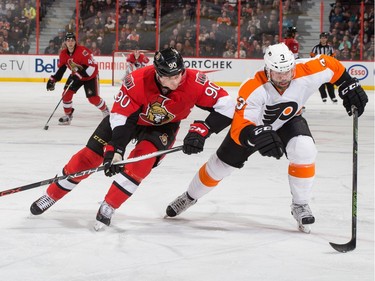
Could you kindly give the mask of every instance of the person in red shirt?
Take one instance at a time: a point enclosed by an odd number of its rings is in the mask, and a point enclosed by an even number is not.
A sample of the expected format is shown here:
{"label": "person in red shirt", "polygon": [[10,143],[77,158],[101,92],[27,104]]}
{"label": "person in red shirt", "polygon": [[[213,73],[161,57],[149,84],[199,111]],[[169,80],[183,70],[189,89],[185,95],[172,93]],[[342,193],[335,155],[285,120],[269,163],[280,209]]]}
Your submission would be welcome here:
{"label": "person in red shirt", "polygon": [[[137,70],[127,76],[116,97],[110,115],[103,119],[90,138],[86,146],[72,157],[62,170],[64,175],[98,167],[102,162],[105,167],[104,171],[106,176],[116,175],[97,213],[95,229],[99,230],[105,225],[109,226],[113,214],[137,189],[141,183],[160,162],[163,157],[152,158],[120,167],[112,164],[122,160],[126,147],[132,139],[137,139],[137,144],[127,157],[131,158],[171,148],[175,142],[177,133],[180,127],[180,122],[188,117],[195,106],[209,112],[205,120],[197,120],[192,123],[183,142],[183,152],[188,155],[203,152],[205,141],[211,134],[220,132],[230,124],[234,113],[235,102],[224,89],[216,85],[208,79],[206,75],[197,70],[185,69],[183,58],[174,48],[168,48],[155,53],[154,64]],[[30,208],[31,214],[40,215],[68,193],[81,181],[89,175],[85,175],[77,178],[59,181],[50,185],[45,194],[33,203]]]}
{"label": "person in red shirt", "polygon": [[73,115],[74,110],[73,105],[73,96],[83,85],[88,101],[102,111],[103,117],[109,116],[109,110],[104,100],[99,95],[99,87],[98,66],[91,51],[85,47],[77,44],[75,35],[72,33],[67,33],[65,36],[65,42],[66,48],[61,51],[59,57],[58,69],[56,73],[49,78],[46,87],[48,91],[54,91],[56,82],[61,80],[68,67],[72,71],[68,78],[64,87],[64,94],[62,98],[65,115],[59,119],[59,125],[70,125]]}
{"label": "person in red shirt", "polygon": [[134,51],[131,53],[127,55],[126,60],[127,65],[126,68],[126,72],[122,80],[124,81],[125,77],[133,71],[137,69],[141,68],[145,66],[149,63],[150,60],[149,59],[144,53],[139,50],[139,47],[135,47]]}
{"label": "person in red shirt", "polygon": [[299,57],[299,42],[295,39],[297,31],[297,28],[293,26],[292,27],[288,27],[286,33],[286,37],[284,38],[284,42],[285,44],[293,54],[295,59],[298,59]]}

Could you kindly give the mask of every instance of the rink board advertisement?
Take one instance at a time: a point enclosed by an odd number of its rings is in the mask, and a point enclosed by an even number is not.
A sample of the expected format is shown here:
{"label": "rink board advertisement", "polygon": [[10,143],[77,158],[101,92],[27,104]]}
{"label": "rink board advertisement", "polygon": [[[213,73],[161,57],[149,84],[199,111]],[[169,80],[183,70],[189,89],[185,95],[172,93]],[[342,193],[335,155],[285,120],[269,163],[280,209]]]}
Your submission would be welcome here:
{"label": "rink board advertisement", "polygon": [[[200,70],[208,75],[210,79],[219,85],[224,86],[238,86],[245,80],[250,77],[258,70],[263,68],[264,64],[262,59],[253,60],[245,59],[195,58],[185,58],[185,66],[191,68]],[[0,81],[17,82],[40,82],[47,81],[49,76],[55,73],[58,68],[58,56],[40,55],[0,55]],[[358,78],[361,84],[365,89],[374,90],[374,62],[347,61],[343,63],[346,68],[351,75]],[[100,83],[109,84],[112,82],[112,68],[114,67],[115,71],[124,72],[124,62],[112,63],[112,57],[106,56],[99,56],[95,58],[99,66]],[[68,69],[63,77],[66,79],[70,72]]]}

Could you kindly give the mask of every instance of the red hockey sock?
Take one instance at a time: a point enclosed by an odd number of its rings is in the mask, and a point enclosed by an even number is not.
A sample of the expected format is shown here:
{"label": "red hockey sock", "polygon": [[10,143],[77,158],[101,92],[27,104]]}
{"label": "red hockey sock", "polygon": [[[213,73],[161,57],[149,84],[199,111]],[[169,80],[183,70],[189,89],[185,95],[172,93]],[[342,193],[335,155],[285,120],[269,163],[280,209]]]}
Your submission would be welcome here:
{"label": "red hockey sock", "polygon": [[109,189],[107,194],[105,197],[105,201],[109,204],[114,208],[117,209],[133,194],[125,192],[124,190],[120,190],[115,184],[115,182],[114,181],[111,185],[110,189]]}
{"label": "red hockey sock", "polygon": [[56,183],[52,183],[47,189],[46,194],[47,192],[47,195],[56,201],[57,201],[63,197],[68,193],[69,193],[69,190],[65,190],[59,187]]}
{"label": "red hockey sock", "polygon": [[[103,157],[99,155],[92,150],[86,147],[85,147],[79,151],[75,154],[72,157],[69,161],[65,166],[64,169],[64,173],[67,174],[75,173],[81,171],[99,167],[103,160]],[[82,180],[88,177],[90,175],[86,175],[72,179],[72,181],[79,183]]]}
{"label": "red hockey sock", "polygon": [[[146,178],[151,171],[155,163],[156,159],[155,157],[149,159],[133,163],[128,164],[125,166],[125,170],[126,174],[127,174],[135,180],[140,183],[144,178]],[[157,151],[157,149],[151,142],[147,141],[141,141],[141,142],[137,144],[135,148],[130,153],[128,158],[138,157],[143,155],[152,153]]]}
{"label": "red hockey sock", "polygon": [[[125,171],[127,178],[132,178],[131,183],[139,185],[142,181],[151,171],[156,160],[156,158],[153,158],[145,160],[139,162],[128,164],[127,163]],[[105,198],[105,201],[115,208],[119,208],[132,194],[132,192],[128,191],[125,186],[119,186],[119,183],[113,182]],[[157,151],[157,148],[151,143],[147,141],[141,141],[133,150],[130,154],[129,158],[135,157],[151,153]]]}

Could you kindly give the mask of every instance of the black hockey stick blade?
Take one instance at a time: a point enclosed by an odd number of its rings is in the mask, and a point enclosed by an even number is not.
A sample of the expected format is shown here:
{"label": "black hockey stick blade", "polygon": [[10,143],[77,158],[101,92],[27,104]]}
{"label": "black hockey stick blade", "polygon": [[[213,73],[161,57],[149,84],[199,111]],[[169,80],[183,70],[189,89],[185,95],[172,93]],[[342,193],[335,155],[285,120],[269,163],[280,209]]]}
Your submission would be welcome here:
{"label": "black hockey stick blade", "polygon": [[336,251],[344,253],[351,251],[353,251],[356,247],[357,222],[357,182],[358,160],[358,109],[354,106],[352,107],[353,123],[353,165],[352,170],[353,168],[352,181],[352,224],[351,228],[352,234],[351,240],[345,244],[338,244],[330,242],[330,244]]}
{"label": "black hockey stick blade", "polygon": [[356,247],[356,239],[354,236],[348,243],[344,244],[338,244],[330,242],[329,243],[332,247],[333,248],[337,251],[343,253],[350,252],[348,251],[353,251]]}
{"label": "black hockey stick blade", "polygon": [[[104,165],[98,167],[78,172],[59,176],[30,184],[10,189],[2,191],[0,191],[0,197],[12,194],[31,189],[45,185],[60,181],[65,179],[69,179],[76,178],[81,176],[88,175],[101,171],[105,169]],[[132,158],[127,159],[116,163],[115,165],[123,166],[127,164],[136,162],[164,155],[178,151],[182,150],[183,146],[177,146],[166,150],[162,150],[147,154]]]}

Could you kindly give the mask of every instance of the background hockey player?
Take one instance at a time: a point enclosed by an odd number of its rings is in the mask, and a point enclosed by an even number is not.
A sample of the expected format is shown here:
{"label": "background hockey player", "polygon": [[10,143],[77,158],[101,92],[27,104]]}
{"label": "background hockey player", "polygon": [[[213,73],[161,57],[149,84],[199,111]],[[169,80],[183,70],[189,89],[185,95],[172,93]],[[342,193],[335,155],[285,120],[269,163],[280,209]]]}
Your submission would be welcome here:
{"label": "background hockey player", "polygon": [[[326,32],[322,32],[320,35],[320,43],[314,46],[310,54],[311,57],[314,57],[319,54],[323,54],[331,56],[334,56],[334,52],[333,47],[329,45],[327,41],[328,41],[329,34]],[[335,94],[334,87],[334,85],[330,83],[325,83],[319,87],[319,91],[323,102],[325,103],[327,100],[327,91],[332,102],[336,103],[337,101]]]}
{"label": "background hockey player", "polygon": [[98,66],[91,52],[88,48],[77,44],[75,35],[72,33],[67,33],[65,36],[65,42],[66,48],[61,51],[59,57],[58,69],[56,73],[50,77],[47,83],[47,90],[52,92],[55,88],[55,83],[61,80],[68,67],[72,71],[68,78],[64,87],[64,93],[70,84],[70,86],[63,97],[63,106],[65,115],[59,119],[59,125],[70,125],[73,115],[74,110],[73,105],[73,96],[83,85],[88,101],[102,111],[103,117],[108,115],[109,111],[105,102],[99,95],[99,87]]}
{"label": "background hockey player", "polygon": [[295,59],[298,59],[299,57],[299,43],[296,39],[297,28],[294,26],[290,26],[292,27],[288,27],[286,31],[286,37],[284,38],[284,42],[285,44],[293,54]]}
{"label": "background hockey player", "polygon": [[134,51],[131,53],[127,55],[126,60],[127,65],[126,66],[126,72],[123,79],[122,79],[124,82],[125,77],[133,71],[137,69],[141,68],[145,66],[149,63],[150,60],[149,59],[144,53],[139,50],[139,47],[136,47]]}
{"label": "background hockey player", "polygon": [[186,192],[173,201],[167,208],[166,213],[168,217],[174,217],[187,209],[203,196],[213,189],[224,177],[228,176],[237,168],[242,168],[250,156],[257,151],[263,156],[273,157],[279,159],[285,154],[289,160],[288,175],[290,189],[292,196],[291,212],[298,224],[300,231],[311,232],[308,225],[314,223],[315,219],[309,206],[315,174],[315,161],[317,152],[313,138],[306,120],[300,114],[303,106],[310,96],[314,94],[321,84],[329,82],[339,85],[339,95],[343,100],[343,104],[348,114],[352,114],[351,107],[355,106],[358,110],[359,117],[363,112],[368,99],[366,94],[356,79],[351,77],[340,62],[331,56],[319,55],[315,58],[296,65],[294,55],[283,42],[267,48],[264,57],[265,69],[257,72],[254,77],[244,82],[239,89],[236,109],[230,131],[216,152],[200,169],[191,182]]}
{"label": "background hockey player", "polygon": [[[174,48],[168,48],[154,54],[154,66],[147,66],[131,73],[122,85],[114,103],[110,116],[103,119],[84,148],[74,155],[63,169],[64,174],[90,169],[98,166],[103,162],[105,166],[105,175],[110,176],[117,174],[97,214],[97,229],[110,224],[112,215],[137,189],[140,184],[159,163],[162,158],[154,158],[126,165],[124,169],[112,164],[122,160],[127,145],[133,139],[137,140],[136,147],[129,153],[130,158],[170,148],[174,144],[181,120],[186,119],[194,106],[207,110],[209,114],[205,120],[194,121],[183,141],[183,153],[192,154],[203,151],[205,140],[213,133],[217,133],[230,125],[233,116],[235,104],[226,91],[208,80],[206,75],[196,70],[185,69],[183,58]],[[46,193],[32,204],[30,208],[32,214],[37,215],[41,214],[75,187],[86,176],[69,180],[62,180],[49,186]]]}

